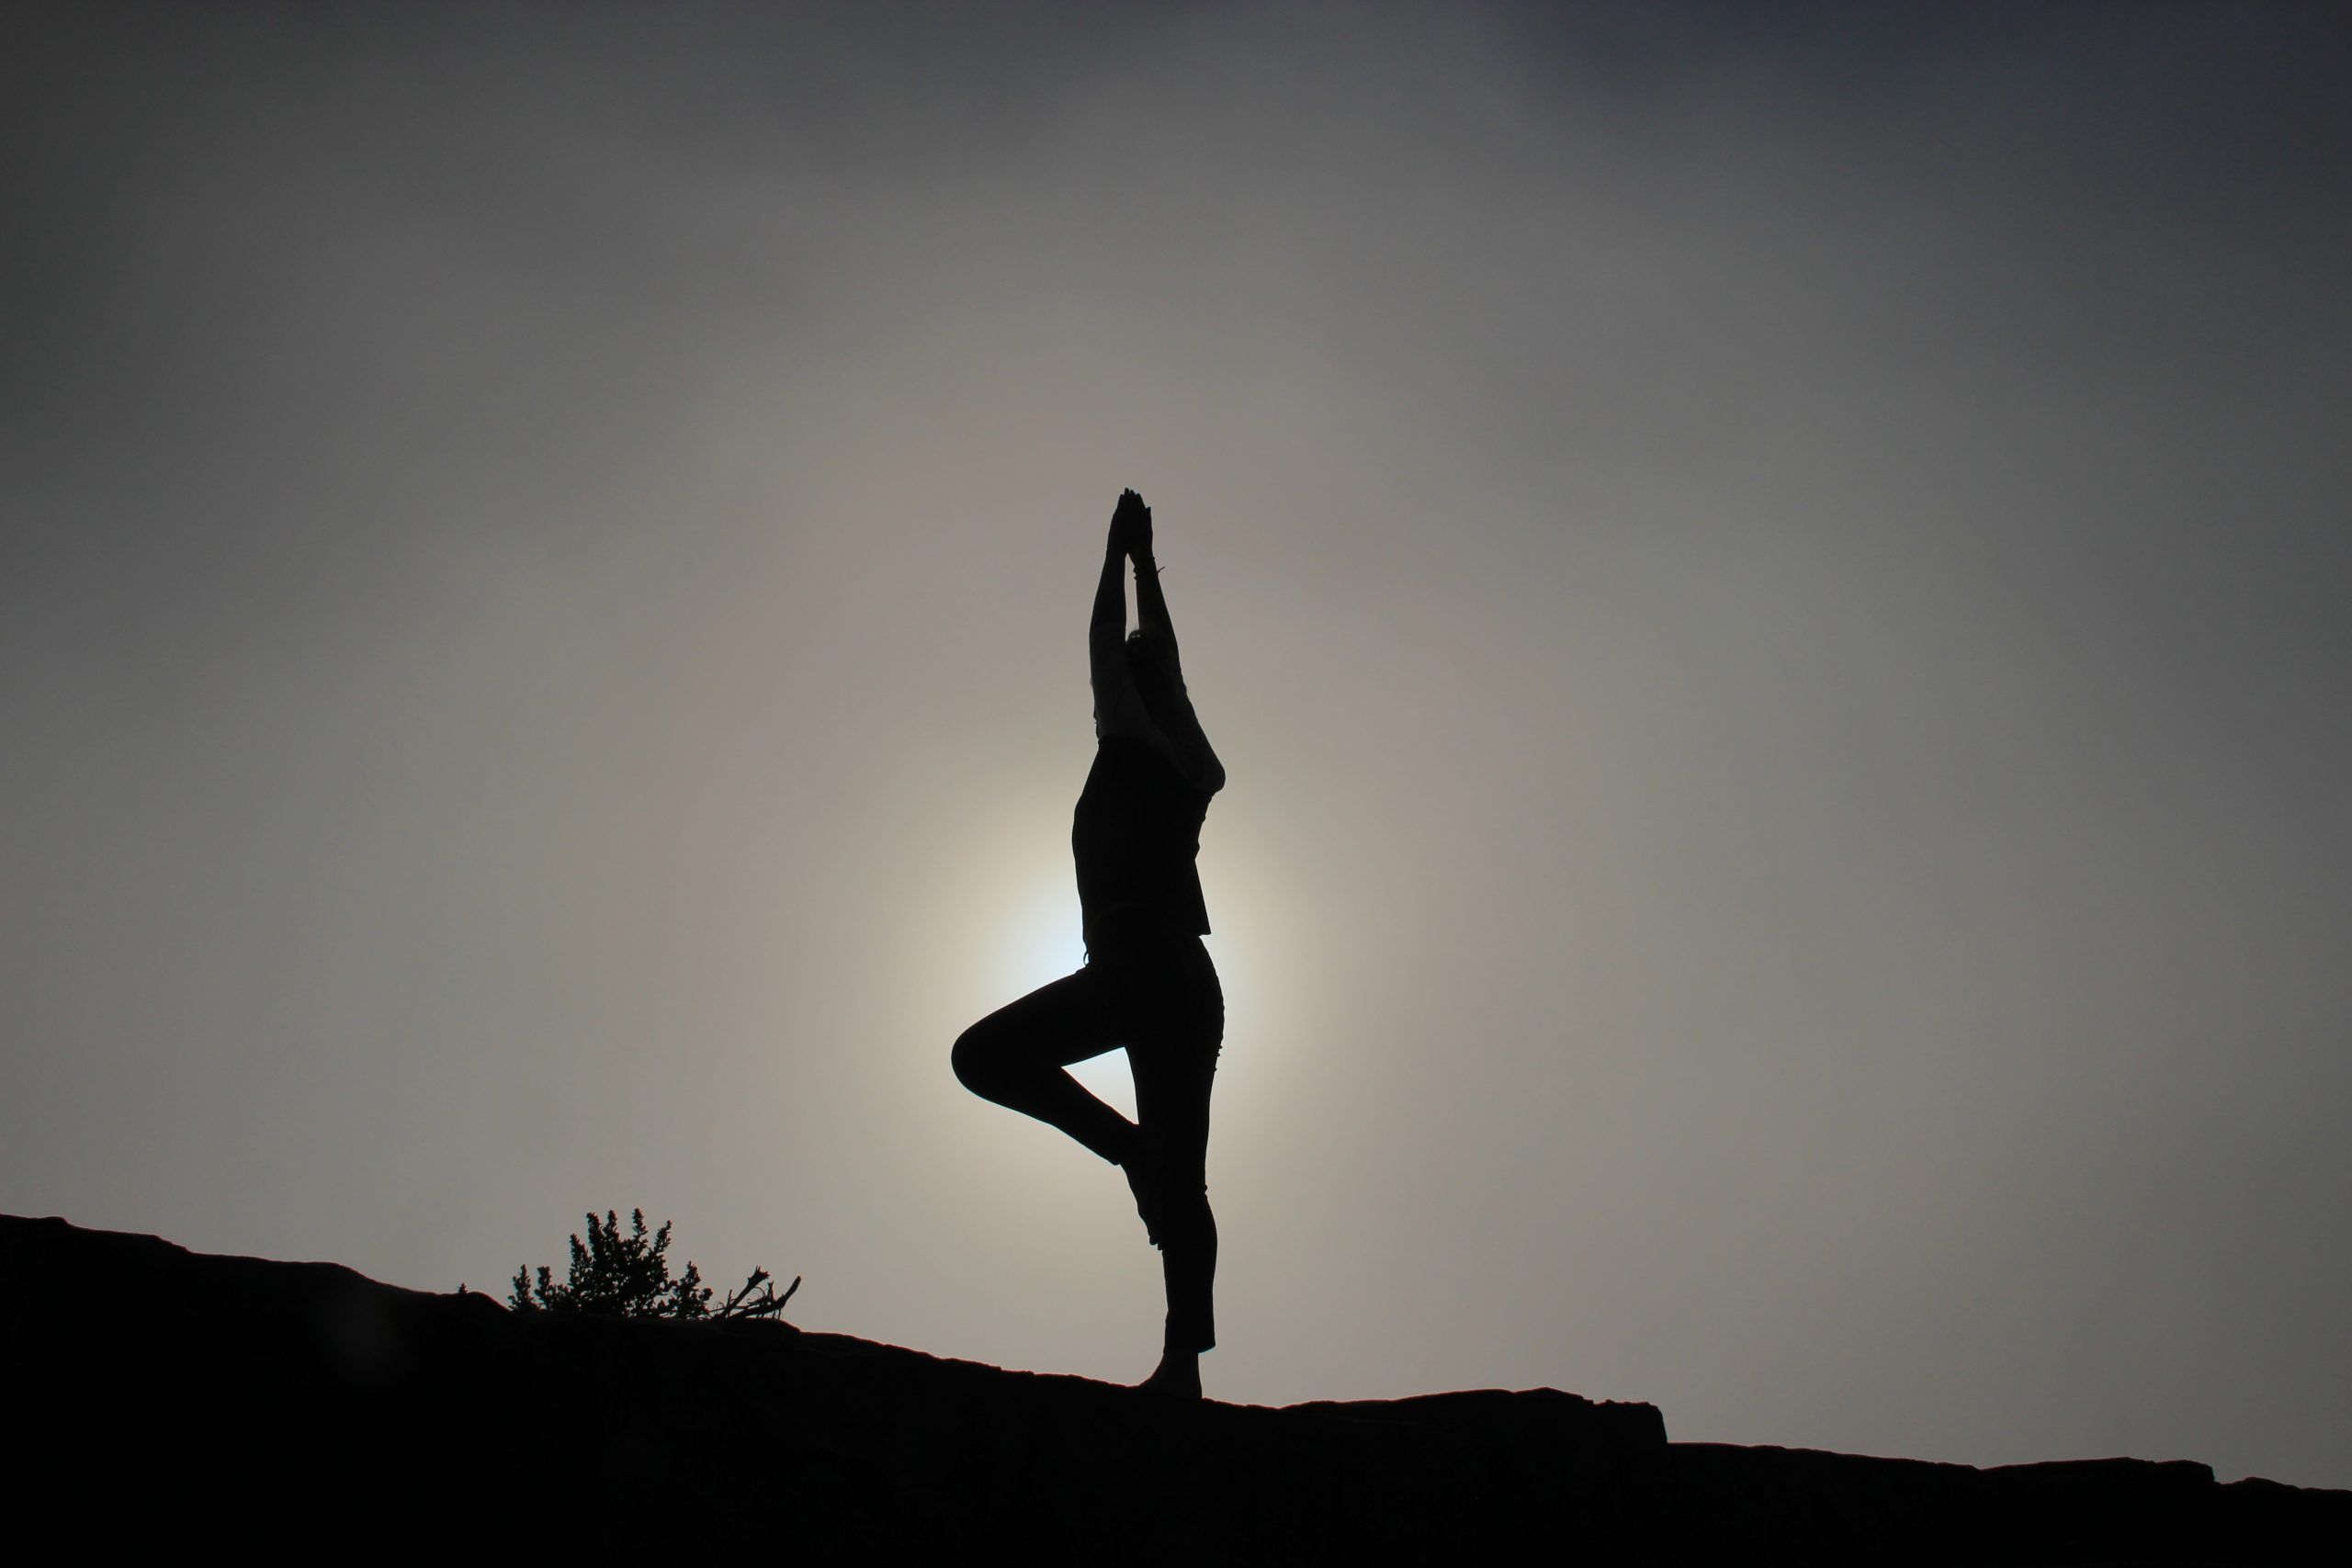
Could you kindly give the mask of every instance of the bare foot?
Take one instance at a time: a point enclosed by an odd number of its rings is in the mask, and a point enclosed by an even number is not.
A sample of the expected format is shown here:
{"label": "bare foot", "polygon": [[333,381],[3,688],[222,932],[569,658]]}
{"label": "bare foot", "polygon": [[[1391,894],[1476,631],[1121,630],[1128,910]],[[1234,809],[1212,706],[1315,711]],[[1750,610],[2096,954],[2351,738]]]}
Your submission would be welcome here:
{"label": "bare foot", "polygon": [[1135,1144],[1123,1166],[1140,1215],[1146,1224],[1148,1240],[1154,1247],[1159,1247],[1158,1216],[1163,1179],[1161,1145],[1158,1138],[1138,1129]]}
{"label": "bare foot", "polygon": [[1191,1402],[1201,1400],[1203,1393],[1197,1354],[1171,1351],[1165,1352],[1155,1372],[1136,1387],[1139,1391],[1173,1401]]}

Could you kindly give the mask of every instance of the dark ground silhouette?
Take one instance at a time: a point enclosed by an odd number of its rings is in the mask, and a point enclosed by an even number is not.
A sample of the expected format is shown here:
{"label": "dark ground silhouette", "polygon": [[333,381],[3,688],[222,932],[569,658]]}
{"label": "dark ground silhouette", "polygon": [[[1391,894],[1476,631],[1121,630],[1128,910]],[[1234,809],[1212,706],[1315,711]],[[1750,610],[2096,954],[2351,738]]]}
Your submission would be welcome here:
{"label": "dark ground silhouette", "polygon": [[1010,1372],[772,1322],[715,1323],[510,1312],[483,1293],[434,1295],[380,1284],[338,1266],[197,1255],[155,1238],[0,1215],[0,1327],[12,1352],[10,1416],[21,1447],[7,1488],[17,1536],[118,1552],[213,1542],[317,1555],[350,1550],[577,1558],[658,1551],[711,1562],[740,1550],[767,1561],[1148,1562],[1433,1559],[1961,1563],[2331,1562],[2352,1534],[2352,1494],[2246,1481],[2222,1485],[2199,1463],[2102,1460],[1986,1469],[1806,1451],[1669,1442],[1657,1409],[1544,1390],[1270,1408],[1170,1402],[1079,1379]]}

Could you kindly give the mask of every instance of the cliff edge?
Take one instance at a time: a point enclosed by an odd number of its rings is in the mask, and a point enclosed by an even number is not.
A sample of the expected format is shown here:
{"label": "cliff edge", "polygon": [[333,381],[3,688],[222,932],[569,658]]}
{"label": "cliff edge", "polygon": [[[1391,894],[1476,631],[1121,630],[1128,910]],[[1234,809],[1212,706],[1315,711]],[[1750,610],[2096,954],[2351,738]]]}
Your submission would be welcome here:
{"label": "cliff edge", "polygon": [[1270,1408],[1210,1403],[1177,1408],[1084,1379],[1009,1371],[773,1322],[689,1323],[515,1314],[481,1293],[435,1295],[384,1285],[339,1266],[199,1255],[156,1238],[0,1215],[0,1321],[16,1371],[15,1425],[31,1455],[12,1468],[19,1515],[113,1547],[217,1540],[332,1551],[354,1544],[480,1553],[761,1551],[795,1559],[1156,1562],[1442,1552],[1451,1559],[1564,1551],[1601,1561],[2007,1562],[2335,1562],[2352,1536],[2352,1495],[2247,1480],[2222,1485],[2203,1464],[2101,1459],[1988,1469],[1766,1448],[1669,1443],[1658,1410],[1542,1389]]}

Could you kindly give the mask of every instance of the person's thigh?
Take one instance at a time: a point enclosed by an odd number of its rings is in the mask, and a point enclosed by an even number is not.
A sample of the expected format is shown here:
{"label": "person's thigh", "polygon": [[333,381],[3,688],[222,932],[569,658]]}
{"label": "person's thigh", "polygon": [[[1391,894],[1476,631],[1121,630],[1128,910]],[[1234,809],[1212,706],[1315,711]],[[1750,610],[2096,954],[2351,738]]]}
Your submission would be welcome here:
{"label": "person's thigh", "polygon": [[1221,990],[1204,953],[1193,944],[1190,953],[1180,947],[1152,985],[1137,987],[1139,1013],[1133,1021],[1128,1051],[1136,1091],[1138,1123],[1161,1137],[1170,1160],[1196,1167],[1204,1161],[1209,1122],[1209,1102],[1221,1041],[1223,1019]]}
{"label": "person's thigh", "polygon": [[1106,1053],[1124,1043],[1114,998],[1091,966],[1044,986],[987,1016],[966,1031],[954,1048],[956,1068],[967,1077],[1057,1068]]}

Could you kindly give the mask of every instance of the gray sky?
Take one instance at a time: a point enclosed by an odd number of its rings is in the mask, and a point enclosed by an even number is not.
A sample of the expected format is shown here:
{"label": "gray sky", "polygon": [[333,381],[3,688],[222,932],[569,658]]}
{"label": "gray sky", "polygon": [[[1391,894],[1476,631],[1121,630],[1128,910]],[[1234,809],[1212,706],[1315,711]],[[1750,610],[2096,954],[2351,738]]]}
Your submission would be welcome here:
{"label": "gray sky", "polygon": [[805,1273],[798,1321],[958,1357],[1133,1381],[1157,1354],[1158,1275],[1122,1180],[1072,1144],[960,1090],[945,1055],[963,1025],[1077,960],[1067,825],[1091,745],[1081,637],[1103,525],[1122,485],[1151,500],[1193,692],[1232,780],[1208,818],[1202,865],[1230,1010],[1209,1174],[1225,1241],[1212,1393],[1258,1403],[1537,1383],[1661,1404],[1673,1436],[1995,1462],[2123,1452],[2352,1485],[2352,1144],[2351,616],[2346,41],[2325,6],[1864,7],[906,9],[11,7],[0,19],[0,1206],[448,1289],[560,1258],[583,1209],[642,1205],[712,1277]]}

